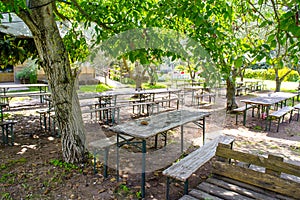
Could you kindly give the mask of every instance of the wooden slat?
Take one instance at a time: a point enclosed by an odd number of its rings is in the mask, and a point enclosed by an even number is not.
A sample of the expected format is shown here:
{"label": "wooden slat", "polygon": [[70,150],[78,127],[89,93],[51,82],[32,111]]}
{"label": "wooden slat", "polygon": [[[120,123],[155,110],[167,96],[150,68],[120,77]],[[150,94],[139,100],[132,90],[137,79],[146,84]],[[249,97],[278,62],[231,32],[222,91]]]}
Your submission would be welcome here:
{"label": "wooden slat", "polygon": [[245,183],[232,179],[218,175],[214,174],[213,177],[217,178],[218,180],[222,180],[244,188],[252,190],[257,192],[260,193],[267,195],[273,199],[279,199],[290,200],[294,200],[294,198],[290,198],[286,196],[280,195],[282,194],[277,193],[261,188]]}
{"label": "wooden slat", "polygon": [[207,182],[202,182],[201,184],[197,186],[198,189],[208,193],[211,194],[212,194],[220,198],[231,200],[251,200],[254,198],[250,198],[242,195],[233,191],[228,190],[217,186],[213,184],[211,184]]}
{"label": "wooden slat", "polygon": [[237,151],[219,146],[217,148],[216,155],[225,158],[230,159],[230,158],[238,160],[242,162],[250,163],[259,166],[267,168],[278,172],[282,172],[300,177],[300,166],[295,165],[277,160],[271,160],[267,158],[264,158],[264,157]]}
{"label": "wooden slat", "polygon": [[257,192],[254,191],[237,185],[230,183],[229,183],[225,181],[214,178],[210,178],[205,181],[209,183],[210,183],[228,190],[230,190],[248,197],[257,199],[270,200],[274,200],[274,197],[270,197],[264,194]]}
{"label": "wooden slat", "polygon": [[178,200],[198,200],[198,199],[189,195],[185,195]]}
{"label": "wooden slat", "polygon": [[293,107],[296,109],[300,109],[300,103],[296,105]]}
{"label": "wooden slat", "polygon": [[198,199],[204,199],[217,200],[221,200],[221,198],[215,196],[207,193],[203,191],[197,189],[193,189],[193,190],[189,192],[189,195],[194,197]]}
{"label": "wooden slat", "polygon": [[269,115],[269,116],[276,117],[281,117],[289,112],[291,112],[293,109],[293,107],[287,106],[285,107],[284,107],[281,109],[274,112]]}
{"label": "wooden slat", "polygon": [[[239,107],[233,110],[235,112],[242,112],[246,110],[246,106],[241,106],[243,107]],[[249,109],[253,107],[252,105],[247,105],[247,109]]]}
{"label": "wooden slat", "polygon": [[233,142],[234,138],[230,136],[221,136],[217,138],[205,144],[205,145],[191,153],[178,162],[175,163],[171,166],[165,170],[163,171],[163,175],[165,175],[181,181],[185,181],[187,179],[198,169],[203,165],[209,161],[212,157],[214,157],[218,143],[222,143],[229,144]]}
{"label": "wooden slat", "polygon": [[249,169],[220,162],[217,161],[213,163],[213,173],[237,180],[246,183],[254,185],[258,187],[260,187],[289,196],[296,198],[300,198],[300,183],[297,183],[292,181],[286,180],[267,174],[255,171]]}

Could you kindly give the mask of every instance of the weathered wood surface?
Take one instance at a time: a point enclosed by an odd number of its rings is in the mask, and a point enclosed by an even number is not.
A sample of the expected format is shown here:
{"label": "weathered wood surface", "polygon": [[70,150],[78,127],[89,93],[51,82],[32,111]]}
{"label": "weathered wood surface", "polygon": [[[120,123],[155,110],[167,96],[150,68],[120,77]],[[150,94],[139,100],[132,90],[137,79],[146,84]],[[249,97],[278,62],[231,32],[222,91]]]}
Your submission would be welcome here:
{"label": "weathered wood surface", "polygon": [[185,195],[178,200],[198,200],[198,199],[189,195]]}
{"label": "weathered wood surface", "polygon": [[97,108],[95,109],[82,110],[82,114],[95,112],[104,111],[111,110],[115,110],[113,109],[117,110],[121,108],[120,106],[110,106],[108,107]]}
{"label": "weathered wood surface", "polygon": [[220,146],[218,146],[217,149],[216,154],[217,156],[229,159],[232,158],[238,160],[238,161],[256,165],[259,166],[278,172],[281,172],[293,175],[300,177],[300,166],[294,165],[280,160],[270,159],[264,157],[251,154],[233,150],[231,149]]}
{"label": "weathered wood surface", "polygon": [[230,178],[239,181],[259,187],[272,191],[276,192],[295,198],[299,198],[300,196],[300,183],[297,183],[292,181],[286,180],[267,174],[255,171],[245,168],[224,163],[217,161],[213,163],[213,174],[215,174]]}
{"label": "weathered wood surface", "polygon": [[257,189],[252,188],[252,190],[244,187],[242,187],[238,185],[227,182],[226,181],[215,178],[210,178],[205,181],[209,183],[225,189],[228,190],[233,191],[239,194],[246,196],[250,198],[268,200],[274,200],[274,197],[270,197],[267,195],[254,191]]}
{"label": "weathered wood surface", "polygon": [[[124,123],[110,128],[110,130],[115,132],[132,136],[136,138],[145,139],[157,135],[157,134],[185,124],[191,122],[200,120],[210,115],[210,113],[206,112],[190,110],[175,110],[177,111],[172,111],[150,116],[151,117],[142,118]],[[147,121],[147,125],[143,125],[142,121]]]}
{"label": "weathered wood surface", "polygon": [[225,189],[221,187],[216,186],[218,185],[211,184],[208,182],[204,182],[197,186],[197,188],[207,193],[212,194],[213,194],[218,197],[222,199],[226,199],[243,200],[250,200],[253,198],[250,198],[238,193],[235,191]]}
{"label": "weathered wood surface", "polygon": [[[235,112],[242,112],[246,111],[246,106],[241,106],[243,107],[239,107],[235,109],[232,110]],[[247,109],[253,108],[253,105],[247,105]]]}
{"label": "weathered wood surface", "polygon": [[214,174],[213,177],[221,181],[224,181],[228,183],[233,184],[240,187],[254,191],[261,194],[269,196],[272,199],[280,199],[291,200],[295,198],[290,198],[286,196],[281,195],[281,194],[270,191],[263,188],[257,187],[256,186],[241,182],[236,180],[221,176]]}
{"label": "weathered wood surface", "polygon": [[274,112],[270,114],[269,115],[269,116],[278,118],[281,117],[290,112],[293,110],[293,107],[287,106],[282,108],[281,109]]}
{"label": "weathered wood surface", "polygon": [[217,138],[205,144],[205,145],[189,154],[189,155],[185,157],[181,160],[179,162],[175,163],[171,166],[165,170],[163,171],[163,175],[168,176],[181,181],[185,181],[187,179],[198,169],[207,162],[213,157],[214,157],[218,143],[222,143],[229,144],[233,142],[234,138],[230,136],[221,136]]}
{"label": "weathered wood surface", "polygon": [[189,192],[189,196],[194,197],[192,198],[202,199],[217,200],[221,200],[221,198],[217,197],[202,191],[198,189],[193,189],[193,190]]}
{"label": "weathered wood surface", "polygon": [[293,107],[296,109],[300,109],[300,103],[296,105]]}

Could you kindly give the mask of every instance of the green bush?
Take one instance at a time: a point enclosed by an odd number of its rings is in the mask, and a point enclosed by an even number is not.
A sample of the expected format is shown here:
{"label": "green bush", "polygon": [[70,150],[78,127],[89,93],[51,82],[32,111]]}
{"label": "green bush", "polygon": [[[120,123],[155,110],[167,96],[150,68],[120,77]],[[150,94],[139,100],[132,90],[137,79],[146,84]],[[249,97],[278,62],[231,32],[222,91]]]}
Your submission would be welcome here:
{"label": "green bush", "polygon": [[28,62],[27,60],[27,65],[19,72],[16,74],[16,78],[20,80],[22,81],[20,82],[31,83],[37,83],[37,73],[38,65],[37,65],[35,60],[29,60]]}
{"label": "green bush", "polygon": [[[245,71],[244,78],[250,78],[266,80],[275,80],[275,70],[273,69],[257,69],[259,70],[246,69]],[[296,82],[299,80],[299,76],[298,72],[293,70],[293,71],[286,76],[283,81]],[[285,74],[286,74],[289,69],[285,67],[285,68],[279,70],[279,77],[281,77]]]}

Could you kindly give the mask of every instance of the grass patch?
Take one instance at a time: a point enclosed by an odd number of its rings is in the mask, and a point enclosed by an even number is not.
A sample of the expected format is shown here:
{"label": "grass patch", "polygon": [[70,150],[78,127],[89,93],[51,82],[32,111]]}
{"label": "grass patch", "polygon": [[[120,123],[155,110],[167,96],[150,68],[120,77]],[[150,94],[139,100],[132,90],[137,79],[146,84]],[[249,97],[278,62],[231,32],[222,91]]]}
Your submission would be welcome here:
{"label": "grass patch", "polygon": [[67,171],[75,170],[79,169],[79,167],[73,164],[62,161],[57,159],[54,159],[50,161],[50,164],[54,165],[54,166],[62,168],[66,170]]}
{"label": "grass patch", "polygon": [[0,166],[0,171],[7,169],[15,165],[15,164],[22,163],[20,164],[25,163],[27,162],[26,158],[22,158],[15,160],[11,160],[7,163],[2,163]]}
{"label": "grass patch", "polygon": [[148,83],[144,83],[143,85],[142,83],[142,88],[145,89],[156,89],[163,88],[167,88],[167,85],[160,83],[156,83],[155,85],[151,85]]}
{"label": "grass patch", "polygon": [[257,125],[252,129],[260,131],[262,130],[262,127],[258,125]]}
{"label": "grass patch", "polygon": [[78,88],[80,88],[79,91],[82,92],[104,92],[113,88],[113,87],[103,84],[100,84],[96,85],[83,85]]}

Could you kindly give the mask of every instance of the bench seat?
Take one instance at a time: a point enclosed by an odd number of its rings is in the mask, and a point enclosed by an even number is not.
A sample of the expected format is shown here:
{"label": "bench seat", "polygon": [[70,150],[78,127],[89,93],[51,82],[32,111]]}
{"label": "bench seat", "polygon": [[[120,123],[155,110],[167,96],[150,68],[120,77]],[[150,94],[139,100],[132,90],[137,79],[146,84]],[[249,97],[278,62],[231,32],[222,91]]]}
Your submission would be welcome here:
{"label": "bench seat", "polygon": [[[120,117],[120,110],[121,106],[109,106],[107,107],[96,108],[94,109],[82,110],[82,114],[91,113],[96,113],[96,118],[99,114],[99,120],[102,120],[102,112],[103,114],[103,118],[107,117],[106,118],[108,123],[109,113],[110,112],[112,112],[111,119],[112,117],[112,123],[115,123],[117,121],[117,123],[119,123]],[[115,112],[117,112],[117,120],[116,120],[115,116]]]}
{"label": "bench seat", "polygon": [[[219,144],[216,151],[216,157],[212,162],[212,169],[211,174],[208,179],[198,185],[197,187],[181,198],[182,200],[187,199],[239,199],[237,200],[258,199],[270,200],[277,199],[284,199],[288,200],[295,199],[299,199],[300,195],[300,184],[296,179],[300,177],[300,166],[292,164],[283,160],[283,158],[275,155],[261,156],[234,150],[227,145]],[[295,179],[289,179],[281,178],[283,174],[293,175]],[[255,168],[264,168],[260,171],[256,169],[249,168],[247,167],[252,165],[257,167]],[[240,165],[239,163],[246,163],[249,165]]]}
{"label": "bench seat", "polygon": [[279,127],[281,119],[283,121],[286,114],[290,113],[289,124],[292,119],[292,115],[294,108],[289,106],[286,106],[270,114],[269,115],[269,119],[268,117],[269,123],[269,132],[271,128],[271,123],[273,118],[278,119],[277,129],[277,133],[279,131]]}
{"label": "bench seat", "polygon": [[249,106],[248,104],[246,109],[246,106],[239,107],[232,110],[236,115],[236,126],[238,123],[238,115],[240,114],[244,114],[244,111],[245,113],[248,109],[252,109],[252,117],[254,117],[254,109],[258,107],[255,105],[253,105],[249,104]]}
{"label": "bench seat", "polygon": [[298,111],[297,114],[297,121],[299,121],[300,109],[300,103],[296,105],[295,104],[294,109]]}
{"label": "bench seat", "polygon": [[232,145],[234,141],[234,137],[228,136],[220,136],[215,139],[207,143],[198,149],[194,151],[182,159],[178,162],[175,163],[168,168],[164,170],[162,174],[166,176],[167,176],[167,185],[166,198],[169,199],[169,192],[170,178],[184,182],[185,182],[185,186],[184,193],[187,194],[188,192],[188,180],[192,175],[194,173],[202,166],[212,158],[215,154],[216,148],[218,144],[219,143],[228,144]]}
{"label": "bench seat", "polygon": [[203,102],[205,97],[208,97],[208,103],[212,103],[212,99],[213,97],[213,102],[215,102],[216,94],[214,93],[205,93],[201,94],[197,94],[193,97],[197,100],[197,105],[200,105],[201,102]]}

